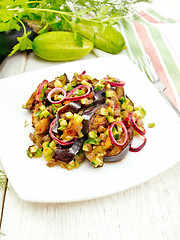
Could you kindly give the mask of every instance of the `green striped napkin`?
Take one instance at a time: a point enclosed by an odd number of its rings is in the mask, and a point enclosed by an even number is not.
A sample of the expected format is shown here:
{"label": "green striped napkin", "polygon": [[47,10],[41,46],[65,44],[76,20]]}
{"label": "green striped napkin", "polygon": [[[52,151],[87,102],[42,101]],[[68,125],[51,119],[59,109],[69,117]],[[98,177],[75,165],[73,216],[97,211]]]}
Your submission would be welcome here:
{"label": "green striped napkin", "polygon": [[[133,60],[137,60],[137,58],[143,55],[148,54],[152,62],[156,72],[161,81],[163,82],[166,87],[165,92],[174,104],[179,108],[180,96],[180,32],[180,21],[169,18],[163,15],[152,9],[146,9],[138,13],[138,18],[135,20],[127,22],[127,26],[125,26],[121,23],[118,24],[118,28],[123,35],[126,41],[127,49],[122,53],[127,55]],[[104,54],[99,51],[95,50],[95,54],[98,56],[102,56]]]}

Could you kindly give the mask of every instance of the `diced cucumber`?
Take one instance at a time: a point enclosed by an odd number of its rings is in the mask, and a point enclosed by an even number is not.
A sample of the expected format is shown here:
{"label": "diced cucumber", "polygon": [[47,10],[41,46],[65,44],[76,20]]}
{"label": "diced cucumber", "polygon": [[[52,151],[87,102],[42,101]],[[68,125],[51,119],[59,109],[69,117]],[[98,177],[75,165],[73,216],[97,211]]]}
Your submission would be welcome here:
{"label": "diced cucumber", "polygon": [[47,147],[43,149],[43,155],[46,157],[52,155],[53,153],[52,149],[49,147]]}
{"label": "diced cucumber", "polygon": [[81,83],[82,85],[86,85],[90,87],[92,86],[90,83],[85,80],[84,79]]}
{"label": "diced cucumber", "polygon": [[83,120],[84,118],[80,115],[75,113],[74,116],[74,121],[78,124],[80,124]]}
{"label": "diced cucumber", "polygon": [[145,117],[146,113],[146,112],[142,106],[139,106],[134,109],[136,111],[134,111],[138,116],[139,119],[143,119]]}
{"label": "diced cucumber", "polygon": [[74,118],[74,116],[72,112],[66,112],[65,115],[66,118],[69,119],[69,120]]}
{"label": "diced cucumber", "polygon": [[56,87],[63,87],[62,82],[59,80],[55,80],[54,85]]}
{"label": "diced cucumber", "polygon": [[104,116],[108,116],[108,109],[106,108],[101,108],[99,114]]}
{"label": "diced cucumber", "polygon": [[115,121],[114,117],[112,116],[108,116],[106,117],[109,123],[111,123]]}
{"label": "diced cucumber", "polygon": [[34,157],[37,158],[41,157],[42,155],[42,150],[41,149],[37,149],[37,151],[35,153]]}
{"label": "diced cucumber", "polygon": [[57,147],[56,144],[54,140],[52,140],[49,145],[50,149],[51,148],[54,152]]}
{"label": "diced cucumber", "polygon": [[105,92],[105,97],[113,97],[114,93],[114,92],[110,90]]}
{"label": "diced cucumber", "polygon": [[90,138],[97,138],[98,137],[96,133],[94,131],[90,131],[88,135],[89,135]]}
{"label": "diced cucumber", "polygon": [[46,107],[47,106],[43,105],[41,106],[40,107],[41,112],[42,111],[46,109]]}
{"label": "diced cucumber", "polygon": [[43,149],[49,147],[49,143],[50,142],[46,141],[45,142],[44,141],[42,145]]}

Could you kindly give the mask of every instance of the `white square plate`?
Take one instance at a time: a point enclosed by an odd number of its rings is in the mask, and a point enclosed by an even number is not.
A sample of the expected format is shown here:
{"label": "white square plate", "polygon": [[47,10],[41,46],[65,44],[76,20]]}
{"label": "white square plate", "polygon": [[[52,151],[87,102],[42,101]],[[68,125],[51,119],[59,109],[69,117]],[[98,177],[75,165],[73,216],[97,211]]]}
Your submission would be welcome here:
{"label": "white square plate", "polygon": [[[166,170],[172,166],[180,160],[179,142],[180,126],[179,120],[174,112],[167,104],[142,72],[124,55],[111,57],[77,61],[58,65],[48,68],[26,73],[12,77],[0,80],[1,85],[0,90],[0,107],[1,111],[0,124],[0,158],[5,172],[12,186],[20,198],[24,200],[38,202],[67,202],[87,200],[109,195],[129,188],[144,182]],[[40,82],[45,79],[50,81],[64,73],[71,79],[74,72],[80,73],[85,70],[90,75],[97,78],[102,78],[108,75],[119,78],[126,82],[125,91],[129,98],[134,102],[135,106],[141,105],[146,111],[145,123],[147,142],[146,146],[138,153],[134,153],[130,152],[123,161],[118,162],[111,164],[104,164],[103,168],[94,169],[88,162],[84,163],[77,169],[68,171],[57,166],[50,168],[46,167],[46,162],[42,158],[38,159],[31,159],[27,157],[26,150],[31,143],[29,136],[29,129],[25,125],[25,120],[31,123],[31,114],[26,110],[22,109],[22,104],[26,103],[27,100]],[[154,121],[156,127],[148,130],[147,124]]]}

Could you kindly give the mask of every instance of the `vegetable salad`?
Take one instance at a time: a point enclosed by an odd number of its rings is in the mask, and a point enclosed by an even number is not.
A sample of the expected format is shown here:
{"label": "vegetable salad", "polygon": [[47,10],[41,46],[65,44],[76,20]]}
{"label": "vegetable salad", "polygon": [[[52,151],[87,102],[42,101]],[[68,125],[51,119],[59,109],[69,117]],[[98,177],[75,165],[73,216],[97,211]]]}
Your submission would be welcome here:
{"label": "vegetable salad", "polygon": [[[71,82],[66,74],[57,77],[52,81],[44,80],[39,84],[26,103],[23,108],[32,111],[32,124],[35,132],[29,134],[33,144],[27,148],[27,155],[31,158],[36,158],[43,157],[47,162],[47,166],[51,167],[58,165],[69,170],[78,167],[83,161],[87,161],[95,168],[102,167],[104,163],[120,161],[125,158],[129,151],[136,152],[141,150],[146,144],[145,130],[143,120],[147,112],[141,106],[135,107],[133,102],[126,94],[124,88],[125,82],[117,78],[107,76],[99,80],[88,75],[83,70],[82,74],[74,73]],[[142,144],[136,148],[132,146],[133,139],[138,135],[142,138]]]}

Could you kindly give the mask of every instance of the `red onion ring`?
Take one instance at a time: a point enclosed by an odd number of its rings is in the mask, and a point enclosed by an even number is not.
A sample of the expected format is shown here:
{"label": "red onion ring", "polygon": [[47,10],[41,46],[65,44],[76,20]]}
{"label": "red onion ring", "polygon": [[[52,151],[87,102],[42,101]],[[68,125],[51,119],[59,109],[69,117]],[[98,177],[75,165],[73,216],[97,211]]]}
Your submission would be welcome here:
{"label": "red onion ring", "polygon": [[[110,78],[107,77],[103,79],[107,81],[106,82],[110,84],[112,86],[119,87],[123,87],[125,84],[125,82],[117,78],[114,78],[116,82],[112,82],[107,80]],[[117,83],[117,81],[118,81],[118,82]]]}
{"label": "red onion ring", "polygon": [[82,76],[86,74],[86,73],[85,69],[80,75]]}
{"label": "red onion ring", "polygon": [[40,96],[42,89],[44,85],[45,84],[49,82],[47,80],[43,80],[43,81],[40,85],[38,89],[36,97],[36,101],[41,102],[40,100]]}
{"label": "red onion ring", "polygon": [[135,148],[131,146],[130,147],[129,151],[134,152],[139,152],[145,145],[147,141],[146,137],[142,135],[140,136],[144,138],[144,141],[143,142],[139,147]]}
{"label": "red onion ring", "polygon": [[[66,90],[65,89],[60,87],[55,87],[57,88],[53,88],[48,94],[47,98],[49,101],[50,102],[53,104],[58,104],[62,102],[66,99]],[[51,98],[52,94],[56,92],[57,91],[62,92],[64,94],[64,98],[60,100],[56,101],[51,100]]]}
{"label": "red onion ring", "polygon": [[55,119],[51,122],[49,130],[49,133],[52,139],[61,145],[66,146],[73,144],[77,139],[77,138],[72,141],[64,142],[60,140],[56,137],[54,135],[52,132],[52,129],[54,125]]}
{"label": "red onion ring", "polygon": [[[87,85],[80,85],[74,88],[74,89],[69,92],[65,100],[70,101],[68,100],[72,101],[75,101],[85,98],[89,96],[91,92],[91,88]],[[84,95],[70,98],[70,97],[77,89],[81,89],[82,88],[86,88],[87,90],[87,91]]]}
{"label": "red onion ring", "polygon": [[146,131],[142,126],[143,130],[138,127],[133,118],[133,112],[130,112],[129,115],[129,120],[130,124],[134,129],[135,131],[141,135],[145,135]]}
{"label": "red onion ring", "polygon": [[[126,128],[123,122],[118,121],[111,123],[111,124],[109,128],[109,136],[111,141],[114,145],[122,147],[120,146],[123,146],[125,144],[128,138],[128,133]],[[117,142],[114,137],[112,131],[112,130],[115,124],[117,124],[121,125],[124,131],[125,135],[124,141],[121,143]]]}

